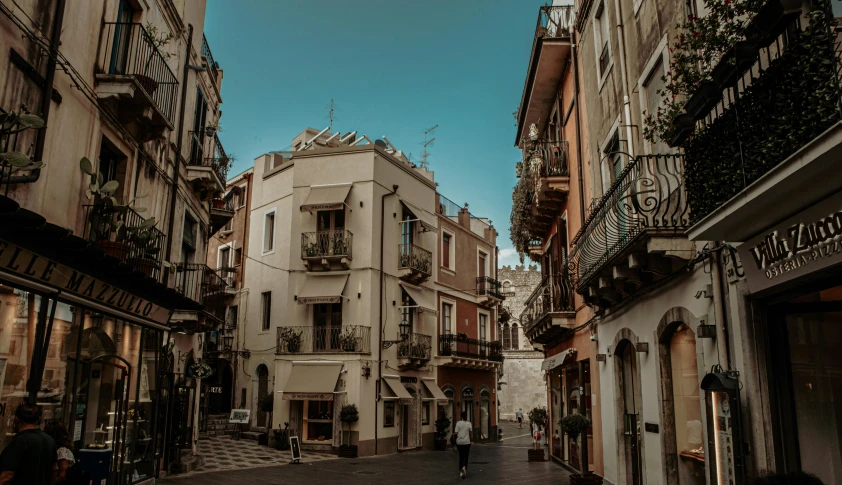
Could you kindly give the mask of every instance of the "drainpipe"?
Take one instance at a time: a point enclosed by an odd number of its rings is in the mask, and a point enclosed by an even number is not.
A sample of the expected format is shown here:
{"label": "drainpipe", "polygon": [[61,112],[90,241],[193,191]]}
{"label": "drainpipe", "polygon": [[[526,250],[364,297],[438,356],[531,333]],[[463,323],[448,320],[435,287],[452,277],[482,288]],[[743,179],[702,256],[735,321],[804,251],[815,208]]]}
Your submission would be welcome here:
{"label": "drainpipe", "polygon": [[627,141],[627,149],[628,153],[633,160],[634,154],[632,134],[632,123],[630,113],[630,102],[627,93],[628,82],[625,58],[625,47],[624,28],[622,20],[622,14],[620,8],[619,0],[614,0],[614,4],[617,18],[617,28],[619,48],[619,60],[621,72],[624,112]]}
{"label": "drainpipe", "polygon": [[[40,110],[45,126],[39,129],[33,155],[33,159],[37,161],[42,161],[45,146],[46,134],[51,106],[51,99],[53,92],[53,87],[57,62],[56,57],[57,57],[65,11],[66,0],[59,0],[57,4],[55,18],[51,35],[51,41],[49,57],[46,70],[45,83],[41,93],[42,96]],[[24,184],[36,182],[40,177],[41,169],[35,169],[26,175],[11,176],[8,180],[8,184]]]}
{"label": "drainpipe", "polygon": [[[725,330],[725,310],[723,302],[723,289],[721,276],[722,274],[721,266],[720,251],[716,250],[712,254],[711,274],[714,309],[716,317],[716,329],[717,351],[719,355],[720,365],[727,370],[731,368],[728,350],[727,334]],[[709,246],[715,248],[719,246],[719,242],[711,241]]]}
{"label": "drainpipe", "polygon": [[384,321],[384,313],[383,309],[384,299],[384,282],[385,276],[383,256],[384,252],[385,218],[385,198],[390,195],[395,195],[399,187],[396,183],[392,187],[392,192],[387,192],[381,196],[381,216],[380,220],[381,224],[380,245],[380,260],[379,311],[378,350],[378,374],[375,389],[375,455],[378,453],[378,419],[379,413],[377,408],[380,398],[380,391],[382,372],[382,342],[379,342],[383,335]]}
{"label": "drainpipe", "polygon": [[[183,70],[181,97],[179,116],[179,123],[177,131],[177,144],[173,175],[169,210],[167,215],[169,216],[165,256],[165,260],[170,262],[171,258],[175,211],[177,198],[181,157],[183,146],[183,139],[184,117],[186,102],[187,81],[189,73],[189,66],[190,52],[192,44],[193,28],[192,24],[188,24],[188,38],[185,50],[185,56]],[[168,265],[164,273],[164,281],[166,281],[170,270]]]}
{"label": "drainpipe", "polygon": [[580,217],[580,224],[584,226],[585,216],[585,200],[584,189],[581,132],[580,103],[579,104],[580,91],[577,66],[578,64],[578,35],[574,33],[574,42],[571,47],[573,60],[572,66],[574,82],[574,97],[576,120],[575,126],[577,150],[578,183],[579,191]]}

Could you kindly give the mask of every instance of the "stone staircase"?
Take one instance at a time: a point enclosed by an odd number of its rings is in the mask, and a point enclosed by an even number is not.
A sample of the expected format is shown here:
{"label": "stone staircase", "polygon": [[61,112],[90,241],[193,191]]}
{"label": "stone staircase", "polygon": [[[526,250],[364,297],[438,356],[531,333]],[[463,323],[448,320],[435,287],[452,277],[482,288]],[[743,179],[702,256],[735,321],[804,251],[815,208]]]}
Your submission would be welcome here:
{"label": "stone staircase", "polygon": [[233,436],[237,428],[238,424],[230,423],[228,422],[229,418],[229,414],[213,414],[208,416],[207,426],[207,430],[200,433],[199,437],[216,436]]}

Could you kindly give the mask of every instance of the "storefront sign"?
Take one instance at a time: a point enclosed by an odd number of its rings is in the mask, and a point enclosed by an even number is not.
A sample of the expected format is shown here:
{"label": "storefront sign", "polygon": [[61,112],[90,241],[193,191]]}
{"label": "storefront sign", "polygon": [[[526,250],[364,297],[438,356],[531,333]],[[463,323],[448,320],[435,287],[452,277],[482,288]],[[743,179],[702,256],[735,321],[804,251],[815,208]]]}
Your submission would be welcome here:
{"label": "storefront sign", "polygon": [[301,304],[328,304],[339,303],[341,300],[341,296],[325,296],[303,297],[298,297],[297,303]]}
{"label": "storefront sign", "polygon": [[842,262],[842,194],[837,194],[768,230],[738,247],[739,254],[751,291],[757,292]]}
{"label": "storefront sign", "polygon": [[248,424],[250,419],[250,409],[232,409],[229,418],[229,423],[242,424]]}
{"label": "storefront sign", "polygon": [[20,247],[4,241],[0,241],[0,275],[4,272],[54,288],[58,291],[73,295],[98,306],[106,307],[140,320],[146,320],[159,324],[166,324],[169,320],[171,311],[130,293]]}
{"label": "storefront sign", "polygon": [[474,391],[470,388],[467,388],[462,391],[462,398],[465,399],[473,399],[474,395]]}
{"label": "storefront sign", "polygon": [[300,400],[323,401],[334,401],[334,393],[306,393],[284,392],[283,397],[284,400]]}

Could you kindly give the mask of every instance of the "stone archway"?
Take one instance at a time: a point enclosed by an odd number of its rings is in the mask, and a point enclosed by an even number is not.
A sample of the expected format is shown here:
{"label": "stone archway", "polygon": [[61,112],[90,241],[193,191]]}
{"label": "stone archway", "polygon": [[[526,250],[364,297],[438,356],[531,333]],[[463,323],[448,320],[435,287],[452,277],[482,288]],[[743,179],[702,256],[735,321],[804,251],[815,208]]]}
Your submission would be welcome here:
{"label": "stone archway", "polygon": [[[635,347],[638,337],[629,328],[622,328],[617,333],[611,347],[613,351],[614,392],[616,424],[615,434],[617,446],[618,466],[618,472],[617,483],[633,485],[639,485],[644,482],[646,476],[645,469],[645,462],[644,443],[641,435],[642,395],[640,379],[640,364]],[[626,435],[625,431],[627,414],[636,415],[636,422],[630,426],[630,435]]]}

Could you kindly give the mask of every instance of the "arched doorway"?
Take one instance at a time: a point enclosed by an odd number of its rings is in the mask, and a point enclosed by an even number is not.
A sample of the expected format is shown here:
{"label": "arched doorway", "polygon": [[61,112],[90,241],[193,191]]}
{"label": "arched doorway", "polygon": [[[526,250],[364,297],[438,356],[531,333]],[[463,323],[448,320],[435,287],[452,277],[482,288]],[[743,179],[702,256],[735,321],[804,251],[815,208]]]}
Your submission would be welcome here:
{"label": "arched doorway", "polygon": [[621,411],[620,422],[622,426],[622,441],[620,441],[620,455],[625,463],[625,483],[632,485],[638,485],[642,483],[641,449],[642,443],[640,419],[641,409],[637,360],[634,344],[628,340],[622,340],[619,345],[615,354],[618,368],[616,373],[619,383],[620,398],[618,402]]}
{"label": "arched doorway", "polygon": [[439,407],[439,412],[447,416],[450,420],[450,426],[452,432],[458,419],[455,413],[455,402],[454,391],[451,389],[444,389],[443,391],[448,400],[447,404]]}
{"label": "arched doorway", "polygon": [[479,405],[479,418],[480,440],[486,440],[490,439],[490,396],[488,390],[485,389],[481,391]]}
{"label": "arched doorway", "polygon": [[673,419],[673,430],[674,436],[670,436],[673,445],[666,449],[667,453],[679,455],[675,463],[678,477],[670,477],[670,482],[685,485],[703,485],[705,481],[705,456],[703,450],[703,435],[702,416],[695,335],[691,328],[684,323],[678,322],[662,337],[663,344],[668,345],[668,362],[662,362],[662,374],[665,384],[672,380],[672,385],[665,389],[673,393],[665,399],[665,408],[671,404]]}
{"label": "arched doorway", "polygon": [[269,374],[267,366],[261,363],[256,369],[257,385],[257,427],[267,427],[268,423],[268,414],[263,411],[261,404],[269,393],[268,384],[268,380]]}
{"label": "arched doorway", "polygon": [[[467,420],[473,425],[471,426],[476,426],[477,424],[474,420],[474,392],[473,388],[469,387],[462,388],[461,399],[461,412],[467,412]],[[458,418],[461,419],[461,416]]]}

